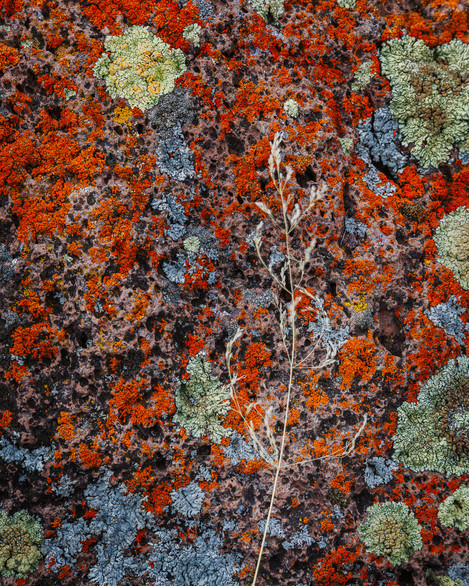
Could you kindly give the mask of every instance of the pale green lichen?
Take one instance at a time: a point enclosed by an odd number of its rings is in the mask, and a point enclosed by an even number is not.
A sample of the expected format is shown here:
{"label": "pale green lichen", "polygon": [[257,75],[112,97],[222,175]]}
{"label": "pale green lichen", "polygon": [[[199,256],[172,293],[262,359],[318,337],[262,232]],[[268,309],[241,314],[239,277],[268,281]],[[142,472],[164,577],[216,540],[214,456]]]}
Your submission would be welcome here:
{"label": "pale green lichen", "polygon": [[372,68],[372,61],[362,62],[359,67],[355,73],[354,80],[350,88],[355,92],[361,91],[366,87],[373,77]]}
{"label": "pale green lichen", "polygon": [[272,22],[278,25],[279,23],[279,17],[284,13],[284,9],[283,0],[253,0],[253,5],[254,11],[258,13],[264,20],[265,22],[270,23]]}
{"label": "pale green lichen", "polygon": [[10,518],[5,511],[0,510],[0,574],[6,577],[14,576],[18,579],[21,578],[26,579],[29,573],[36,568],[42,556],[41,550],[41,546],[43,542],[43,536],[40,523],[23,510],[16,513]]}
{"label": "pale green lichen", "polygon": [[189,252],[196,253],[200,250],[200,239],[196,236],[190,236],[183,241],[183,246],[185,250]]}
{"label": "pale green lichen", "polygon": [[293,118],[297,118],[299,114],[299,106],[295,99],[289,99],[287,100],[286,100],[283,107],[286,113]]}
{"label": "pale green lichen", "polygon": [[111,98],[121,97],[127,100],[130,106],[145,110],[156,106],[160,96],[170,93],[175,87],[175,80],[186,70],[185,57],[181,49],[172,49],[159,38],[152,34],[148,27],[132,26],[122,36],[108,36],[105,41],[105,48],[110,54],[103,53],[94,68],[95,76],[105,80],[107,90]]}
{"label": "pale green lichen", "polygon": [[201,353],[190,359],[186,370],[190,379],[182,381],[176,392],[175,402],[177,411],[173,418],[173,422],[178,423],[194,436],[199,437],[210,435],[213,443],[220,443],[223,438],[231,435],[232,429],[223,427],[220,418],[229,412],[229,405],[230,389],[219,381],[217,377],[211,376],[211,364]]}
{"label": "pale green lichen", "polygon": [[348,9],[349,10],[355,9],[356,4],[356,0],[337,0],[337,3],[339,7]]}
{"label": "pale green lichen", "polygon": [[408,561],[409,557],[422,547],[421,527],[405,503],[387,502],[380,504],[374,504],[366,510],[369,515],[368,520],[358,527],[358,533],[365,544],[367,550],[376,554],[385,556],[391,564],[396,565]]}
{"label": "pale green lichen", "polygon": [[469,487],[465,485],[462,486],[440,504],[438,511],[438,517],[443,525],[451,528],[455,526],[458,530],[465,531],[469,526]]}
{"label": "pale green lichen", "polygon": [[461,206],[456,210],[445,215],[442,219],[438,227],[435,232],[434,240],[438,250],[439,256],[439,261],[447,268],[452,271],[455,278],[460,284],[463,289],[469,290],[469,209]]}
{"label": "pale green lichen", "polygon": [[353,146],[353,139],[344,137],[342,138],[339,137],[339,141],[343,150],[345,154],[349,155]]}
{"label": "pale green lichen", "polygon": [[419,392],[417,403],[404,402],[398,409],[398,420],[394,442],[394,460],[400,461],[413,471],[430,471],[439,472],[448,476],[452,474],[461,475],[469,472],[469,357],[461,356],[457,362],[452,359],[435,375],[429,379]]}
{"label": "pale green lichen", "polygon": [[427,570],[426,575],[427,577],[432,579],[435,583],[441,586],[464,586],[463,582],[459,579],[453,580],[448,576],[439,576],[435,574],[432,570]]}
{"label": "pale green lichen", "polygon": [[380,57],[383,75],[389,78],[392,88],[392,98],[390,107],[393,118],[399,123],[400,130],[404,137],[404,146],[412,145],[411,152],[423,167],[436,166],[446,161],[454,145],[467,139],[469,131],[469,45],[457,39],[433,49],[427,46],[422,40],[409,36],[405,36],[400,39],[392,39],[383,46]]}
{"label": "pale green lichen", "polygon": [[192,41],[195,47],[200,47],[200,37],[201,27],[196,22],[184,28],[182,35],[185,40]]}
{"label": "pale green lichen", "polygon": [[69,100],[77,95],[77,92],[74,90],[68,88],[64,88],[65,99],[68,101]]}

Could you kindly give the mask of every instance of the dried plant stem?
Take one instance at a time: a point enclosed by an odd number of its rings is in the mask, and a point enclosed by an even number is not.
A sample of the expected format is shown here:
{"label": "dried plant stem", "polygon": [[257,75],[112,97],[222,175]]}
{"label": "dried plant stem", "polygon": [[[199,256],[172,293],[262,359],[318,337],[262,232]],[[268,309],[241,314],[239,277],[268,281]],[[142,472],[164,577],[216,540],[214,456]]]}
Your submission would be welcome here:
{"label": "dried plant stem", "polygon": [[[226,358],[231,396],[235,405],[234,409],[240,416],[260,457],[275,468],[271,497],[253,579],[252,586],[256,586],[276,497],[280,472],[287,466],[283,465],[295,370],[305,368],[304,363],[315,354],[322,339],[326,314],[318,302],[319,298],[301,286],[306,266],[310,260],[316,241],[312,240],[306,249],[301,260],[294,257],[291,250],[291,235],[305,215],[321,198],[323,192],[312,187],[308,205],[302,210],[299,203],[293,204],[293,194],[286,195],[288,185],[294,170],[287,165],[285,177],[281,171],[281,156],[279,147],[281,135],[277,133],[271,146],[271,154],[269,160],[269,174],[281,200],[283,223],[275,218],[273,210],[262,202],[256,202],[257,206],[266,214],[273,225],[283,233],[285,240],[285,261],[278,275],[266,262],[261,252],[262,240],[260,235],[263,222],[257,227],[254,242],[258,258],[275,282],[289,297],[286,311],[278,301],[281,337],[288,362],[288,379],[283,416],[283,427],[279,449],[272,429],[273,423],[273,406],[269,407],[263,417],[269,448],[266,448],[254,429],[254,424],[245,418],[258,403],[253,403],[248,406],[244,413],[237,395],[235,387],[238,377],[232,374],[231,361],[234,343],[243,335],[239,328],[234,337],[227,345]],[[320,332],[315,343],[303,359],[298,360],[297,306],[301,296],[310,297],[323,318]],[[351,441],[349,445],[323,456],[288,464],[289,467],[333,457],[342,457],[350,454],[354,451],[356,442],[366,424],[366,416],[362,425]],[[335,363],[336,349],[331,346],[327,346],[325,357],[316,365],[309,366],[310,369],[318,370]]]}
{"label": "dried plant stem", "polygon": [[[292,258],[290,252],[290,234],[292,230],[292,226],[287,217],[288,209],[288,204],[285,203],[284,190],[292,174],[291,168],[287,168],[287,177],[283,183],[280,168],[280,158],[278,150],[278,135],[276,135],[272,148],[272,152],[269,163],[270,163],[271,177],[278,191],[282,201],[282,210],[285,232],[286,259],[289,281],[289,287],[287,287],[283,278],[281,284],[283,289],[287,291],[291,298],[289,310],[290,325],[292,329],[291,344],[290,352],[288,352],[289,366],[289,373],[282,434],[279,455],[275,466],[276,468],[269,507],[265,524],[261,545],[253,578],[252,586],[256,584],[268,532],[269,525],[275,500],[279,478],[282,467],[286,438],[287,423],[289,417],[291,396],[296,356],[297,337],[296,324],[296,316],[295,289],[292,265]],[[276,166],[278,182],[275,178],[275,174],[272,172],[273,162]],[[258,252],[258,256],[262,259],[259,246]],[[284,342],[287,342],[283,331]],[[269,270],[271,274],[274,272]]]}

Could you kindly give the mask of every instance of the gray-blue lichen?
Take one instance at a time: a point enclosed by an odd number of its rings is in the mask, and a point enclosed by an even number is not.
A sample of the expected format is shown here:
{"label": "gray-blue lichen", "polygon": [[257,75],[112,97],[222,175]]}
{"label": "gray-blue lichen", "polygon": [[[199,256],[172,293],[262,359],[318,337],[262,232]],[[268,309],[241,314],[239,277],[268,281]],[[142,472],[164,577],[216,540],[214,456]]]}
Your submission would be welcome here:
{"label": "gray-blue lichen", "polygon": [[194,161],[194,155],[191,149],[185,144],[181,126],[178,124],[173,129],[172,134],[161,139],[158,146],[157,155],[157,164],[161,171],[165,173],[172,179],[179,181],[184,181],[195,176]]}
{"label": "gray-blue lichen", "polygon": [[463,584],[463,586],[469,586],[469,564],[465,564],[459,563],[461,564],[455,564],[449,567],[448,572],[448,576],[455,581],[460,580]]}
{"label": "gray-blue lichen", "polygon": [[324,347],[329,349],[336,353],[347,341],[349,337],[349,326],[342,326],[338,328],[334,328],[327,313],[324,309],[324,300],[318,297],[312,300],[312,304],[318,312],[315,320],[308,325],[308,330],[316,340],[320,340]]}
{"label": "gray-blue lichen", "polygon": [[249,444],[243,437],[243,436],[236,431],[234,431],[230,439],[230,444],[227,446],[221,446],[224,454],[230,461],[232,465],[236,466],[243,460],[247,462],[257,460],[259,459],[259,455],[250,439]]}
{"label": "gray-blue lichen", "polygon": [[375,488],[380,485],[389,483],[393,477],[392,471],[398,469],[398,465],[391,460],[387,460],[382,457],[372,457],[367,460],[364,476],[365,483],[371,488]]}
{"label": "gray-blue lichen", "polygon": [[192,482],[187,485],[178,489],[177,491],[172,491],[170,494],[172,501],[172,506],[175,511],[187,517],[194,517],[199,513],[206,495],[197,482]]}
{"label": "gray-blue lichen", "polygon": [[54,571],[58,571],[64,564],[73,567],[85,541],[92,536],[98,536],[98,542],[95,547],[96,563],[91,568],[88,574],[88,580],[101,586],[117,586],[123,583],[125,576],[132,573],[138,575],[140,568],[138,561],[127,553],[138,531],[152,522],[151,516],[142,509],[143,500],[140,496],[128,493],[124,485],[111,486],[110,481],[113,474],[107,470],[96,482],[87,486],[83,494],[88,506],[97,512],[91,520],[79,519],[72,521],[64,521],[58,530],[56,538],[45,540],[44,551],[47,556],[45,564],[52,565]]}
{"label": "gray-blue lichen", "polygon": [[220,549],[223,545],[223,541],[211,530],[207,530],[197,537],[190,546],[182,546],[174,533],[164,531],[156,531],[157,541],[150,544],[152,547],[147,560],[152,565],[147,567],[148,576],[153,580],[152,584],[165,586],[170,584],[174,586],[207,586],[211,585],[236,586],[237,582],[233,581],[233,576],[239,569],[240,555],[233,553],[221,554]]}
{"label": "gray-blue lichen", "polygon": [[446,303],[441,303],[436,306],[431,307],[429,311],[425,312],[434,325],[443,329],[448,336],[450,335],[454,337],[457,342],[462,345],[465,341],[466,334],[469,330],[469,324],[465,324],[460,315],[464,313],[467,310],[459,305],[455,296],[453,294]]}
{"label": "gray-blue lichen", "polygon": [[194,436],[199,437],[210,435],[213,443],[220,443],[223,438],[231,435],[232,430],[222,425],[221,418],[229,412],[230,389],[219,381],[217,377],[211,376],[211,365],[202,352],[197,355],[190,359],[186,371],[189,375],[189,379],[181,382],[176,392],[176,413],[173,418],[174,422],[178,423]]}
{"label": "gray-blue lichen", "polygon": [[375,111],[372,116],[359,123],[357,129],[360,140],[358,150],[360,157],[366,160],[366,156],[363,152],[367,152],[370,159],[373,164],[386,168],[394,176],[403,171],[407,162],[407,157],[402,154],[399,149],[399,145],[402,137],[398,131],[399,127],[398,123],[392,119],[391,113],[389,107],[384,107]]}
{"label": "gray-blue lichen", "polygon": [[6,437],[2,436],[0,439],[0,458],[6,462],[15,462],[21,465],[28,472],[42,471],[46,462],[50,460],[53,457],[54,447],[42,447],[31,450],[21,447],[17,447],[15,443],[8,441]]}
{"label": "gray-blue lichen", "polygon": [[303,547],[304,545],[309,546],[315,543],[315,540],[309,535],[308,530],[306,526],[303,526],[299,531],[295,533],[287,540],[282,543],[283,548],[287,550],[296,549]]}

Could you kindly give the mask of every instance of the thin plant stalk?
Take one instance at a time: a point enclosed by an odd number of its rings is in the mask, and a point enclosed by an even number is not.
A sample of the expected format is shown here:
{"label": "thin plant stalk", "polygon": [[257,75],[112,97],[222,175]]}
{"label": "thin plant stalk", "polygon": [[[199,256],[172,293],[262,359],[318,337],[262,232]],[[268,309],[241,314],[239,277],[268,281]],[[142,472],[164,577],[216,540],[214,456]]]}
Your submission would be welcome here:
{"label": "thin plant stalk", "polygon": [[[273,212],[264,202],[255,202],[259,209],[265,213],[274,226],[283,232],[285,239],[285,261],[279,275],[275,274],[271,266],[267,265],[261,251],[262,244],[261,233],[263,222],[258,225],[254,239],[257,256],[274,281],[290,298],[287,313],[279,303],[280,327],[284,349],[289,363],[288,381],[283,416],[283,426],[279,449],[272,429],[273,419],[273,407],[269,407],[264,415],[264,424],[271,451],[267,450],[256,433],[252,422],[248,422],[246,417],[258,403],[253,403],[248,406],[244,414],[236,393],[235,384],[240,379],[232,374],[231,360],[234,343],[242,336],[242,330],[238,329],[234,337],[227,345],[226,358],[231,396],[235,404],[235,410],[241,417],[260,457],[275,468],[271,497],[253,579],[252,586],[256,586],[276,496],[280,471],[285,468],[283,464],[295,370],[305,368],[304,363],[317,351],[324,329],[323,325],[317,341],[303,359],[298,360],[298,333],[296,325],[297,317],[296,309],[300,295],[305,295],[317,303],[318,298],[301,286],[304,276],[305,268],[309,261],[316,244],[314,238],[306,249],[302,260],[295,258],[291,252],[291,235],[306,214],[322,198],[323,190],[311,189],[308,205],[302,210],[298,203],[293,204],[293,194],[286,195],[286,190],[294,171],[290,166],[286,166],[286,177],[281,173],[280,133],[276,133],[271,148],[271,154],[269,160],[269,174],[281,200],[283,224],[276,219]],[[364,421],[349,445],[323,456],[288,464],[288,467],[334,457],[343,457],[352,453],[358,438],[364,430],[367,420],[366,415]],[[327,346],[326,355],[320,364],[308,367],[317,370],[334,364],[337,350],[333,347]],[[288,345],[287,321],[291,331],[291,341]],[[323,307],[318,307],[319,311],[324,313]]]}

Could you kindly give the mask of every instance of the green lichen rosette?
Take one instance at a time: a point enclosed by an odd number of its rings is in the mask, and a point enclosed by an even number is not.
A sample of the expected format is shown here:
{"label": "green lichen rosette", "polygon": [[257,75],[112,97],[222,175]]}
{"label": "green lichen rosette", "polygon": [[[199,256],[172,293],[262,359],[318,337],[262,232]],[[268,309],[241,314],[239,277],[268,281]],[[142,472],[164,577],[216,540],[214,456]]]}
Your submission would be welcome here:
{"label": "green lichen rosette", "polygon": [[453,272],[454,277],[460,284],[463,289],[469,290],[469,209],[462,206],[455,210],[445,215],[441,221],[435,232],[434,241],[437,247],[439,256],[439,262]]}
{"label": "green lichen rosette", "polygon": [[274,22],[277,26],[279,23],[279,17],[284,13],[284,9],[283,0],[253,0],[253,5],[254,11],[258,13],[267,23]]}
{"label": "green lichen rosette", "polygon": [[126,99],[132,108],[138,108],[143,111],[156,106],[160,97],[173,91],[175,87],[175,80],[186,70],[185,57],[181,49],[172,49],[158,37],[151,33],[148,27],[132,26],[122,36],[108,36],[105,41],[105,47],[106,51],[97,62],[94,68],[95,77],[105,80],[107,90],[111,98],[120,97]]}
{"label": "green lichen rosette", "polygon": [[380,504],[375,504],[367,509],[369,516],[368,520],[358,527],[358,532],[368,551],[376,554],[385,556],[391,564],[396,565],[408,562],[410,556],[422,547],[421,527],[405,503],[388,502]]}
{"label": "green lichen rosette", "polygon": [[456,361],[452,359],[420,389],[417,403],[404,402],[398,409],[398,420],[394,442],[394,460],[399,461],[415,472],[424,471],[432,471],[447,475],[462,475],[469,472],[469,357],[463,356]]}
{"label": "green lichen rosette", "polygon": [[457,39],[433,49],[429,47],[420,39],[406,35],[401,38],[392,39],[383,45],[380,56],[382,72],[390,81],[392,89],[390,108],[392,116],[399,124],[399,128],[404,137],[403,145],[411,146],[411,152],[423,167],[436,166],[447,161],[453,147],[460,142],[463,153],[467,151],[469,131],[469,45]]}
{"label": "green lichen rosette", "polygon": [[455,527],[461,531],[464,531],[469,528],[469,487],[465,485],[458,489],[440,504],[438,511],[438,518],[444,526],[451,528]]}
{"label": "green lichen rosette", "polygon": [[43,536],[40,523],[23,510],[16,513],[10,518],[5,511],[0,510],[0,575],[7,577],[13,576],[18,579],[25,579],[37,566],[42,557],[41,548],[43,541]]}
{"label": "green lichen rosette", "polygon": [[173,422],[178,423],[188,432],[195,437],[210,436],[213,442],[219,444],[223,438],[231,435],[233,429],[222,426],[221,418],[227,414],[229,410],[230,389],[219,381],[217,377],[211,376],[211,365],[202,352],[190,359],[187,368],[189,379],[182,381],[176,393],[175,402],[177,411],[173,418]]}

